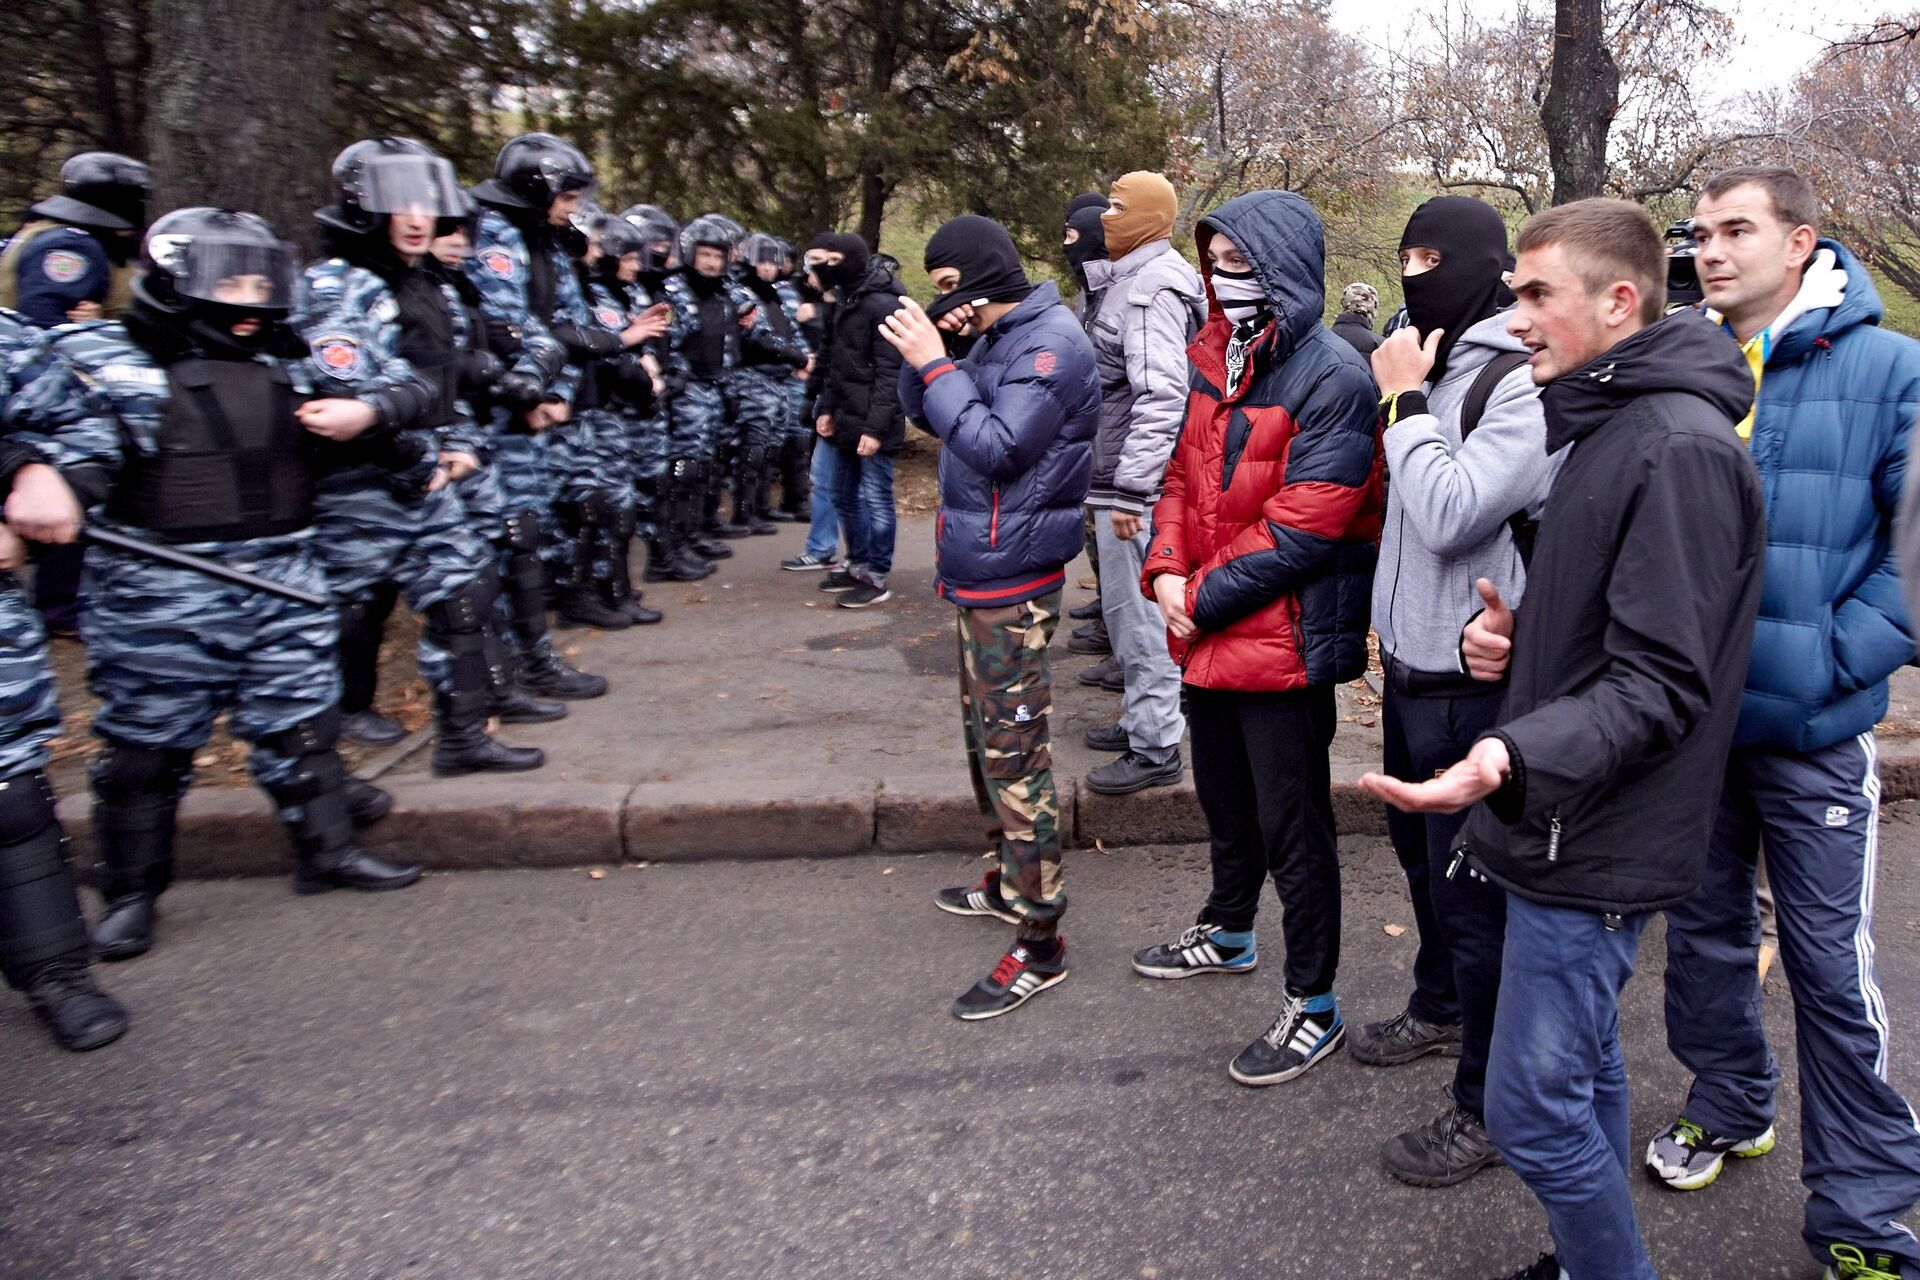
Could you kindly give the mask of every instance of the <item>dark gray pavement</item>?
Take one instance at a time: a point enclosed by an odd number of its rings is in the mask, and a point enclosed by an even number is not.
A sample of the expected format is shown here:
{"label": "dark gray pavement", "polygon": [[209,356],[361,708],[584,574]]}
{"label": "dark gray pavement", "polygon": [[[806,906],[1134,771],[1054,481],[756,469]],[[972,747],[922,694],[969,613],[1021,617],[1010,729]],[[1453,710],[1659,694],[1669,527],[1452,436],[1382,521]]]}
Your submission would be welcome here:
{"label": "dark gray pavement", "polygon": [[[949,855],[659,865],[435,875],[405,894],[294,899],[280,880],[204,881],[170,891],[158,951],[104,973],[137,1020],[120,1044],[79,1058],[52,1050],[17,1000],[0,1000],[0,1275],[124,1280],[686,1278],[1315,1280],[1328,1276],[1492,1279],[1531,1259],[1546,1237],[1533,1201],[1504,1169],[1447,1192],[1401,1188],[1376,1167],[1379,1141],[1435,1112],[1449,1071],[1438,1059],[1383,1073],[1338,1057],[1291,1085],[1255,1092],[1228,1081],[1225,1061],[1262,1028],[1280,996],[1277,907],[1263,917],[1269,964],[1253,976],[1151,984],[1127,969],[1129,950],[1186,924],[1205,886],[1203,850],[1159,846],[1069,858],[1071,980],[1003,1020],[961,1025],[945,1005],[996,959],[1006,926],[938,915],[928,895],[977,874],[978,861]],[[1635,1187],[1656,1261],[1671,1280],[1748,1280],[1816,1274],[1798,1243],[1796,1098],[1789,1065],[1779,1149],[1690,1197]],[[1383,1017],[1403,1001],[1414,940],[1398,869],[1381,839],[1346,841],[1346,956],[1340,989],[1349,1018]],[[1895,1082],[1920,1090],[1919,812],[1903,805],[1886,822],[1878,949],[1893,1027]],[[1651,930],[1624,1006],[1639,1138],[1668,1120],[1686,1082],[1661,1045],[1659,930]],[[1788,993],[1776,975],[1767,999],[1777,1046],[1791,1045]]]}

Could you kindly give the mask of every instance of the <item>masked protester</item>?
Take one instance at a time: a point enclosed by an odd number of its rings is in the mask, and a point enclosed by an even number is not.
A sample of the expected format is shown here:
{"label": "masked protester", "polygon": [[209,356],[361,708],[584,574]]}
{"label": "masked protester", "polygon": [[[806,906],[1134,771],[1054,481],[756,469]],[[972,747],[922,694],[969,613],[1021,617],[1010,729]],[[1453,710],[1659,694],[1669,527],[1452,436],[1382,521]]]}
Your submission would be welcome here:
{"label": "masked protester", "polygon": [[813,405],[823,388],[825,369],[823,358],[835,303],[829,300],[830,287],[817,275],[822,266],[832,270],[844,256],[843,252],[822,247],[825,237],[816,237],[805,252],[793,279],[802,302],[794,317],[813,355],[800,394],[800,427],[808,444],[806,448],[809,529],[803,553],[781,560],[781,569],[793,572],[831,572],[841,567],[838,555],[841,538],[839,514],[834,499],[834,481],[839,457],[830,443],[817,434]]}
{"label": "masked protester", "polygon": [[[937,590],[955,605],[967,754],[975,795],[998,855],[998,866],[975,885],[939,891],[935,905],[954,915],[991,915],[1017,926],[1015,941],[991,972],[953,1001],[952,1013],[965,1021],[1000,1016],[1066,977],[1067,968],[1060,922],[1067,904],[1062,880],[1058,798],[1051,772],[1051,681],[1047,649],[1059,616],[1066,566],[1084,546],[1082,511],[1100,400],[1091,343],[1053,284],[1031,285],[1005,228],[970,214],[943,224],[926,245],[926,268],[940,296],[924,312],[907,300],[887,319],[882,336],[901,355],[900,392],[906,413],[941,440],[941,508],[936,540]],[[940,331],[970,330],[981,338],[959,363],[946,354]]]}
{"label": "masked protester", "polygon": [[[1108,258],[1102,215],[1109,205],[1105,195],[1089,193],[1077,197],[1068,205],[1062,251],[1078,285],[1073,312],[1089,329],[1099,308],[1099,296],[1088,288],[1088,265]],[[1089,555],[1089,567],[1095,583],[1095,599],[1069,610],[1069,617],[1079,624],[1069,639],[1069,650],[1108,656],[1082,674],[1083,681],[1118,691],[1124,687],[1119,659],[1114,656],[1104,616],[1099,556]],[[1092,503],[1086,509],[1086,540],[1090,547],[1096,544],[1096,514]]]}
{"label": "masked protester", "polygon": [[[543,709],[514,685],[486,626],[499,590],[491,548],[472,531],[451,483],[454,471],[478,468],[482,431],[458,402],[454,369],[460,344],[452,304],[426,263],[433,238],[472,208],[449,163],[415,141],[381,138],[354,143],[340,154],[332,169],[335,202],[316,214],[330,256],[307,268],[291,323],[309,343],[306,376],[331,395],[359,399],[386,416],[331,448],[316,491],[315,548],[340,609],[343,734],[372,745],[397,741],[405,731],[372,710],[382,627],[399,588],[420,620],[418,667],[433,693],[436,725],[434,769],[440,775],[537,768],[545,759],[539,750],[506,748],[484,731],[490,712]],[[418,462],[397,472],[386,455],[407,451]]]}
{"label": "masked protester", "polygon": [[[1419,782],[1462,757],[1497,720],[1506,685],[1473,679],[1460,658],[1459,635],[1483,604],[1474,584],[1488,581],[1511,606],[1522,600],[1534,527],[1528,513],[1543,502],[1555,468],[1545,449],[1546,425],[1524,344],[1510,333],[1495,290],[1505,270],[1508,232],[1497,210],[1476,199],[1445,196],[1420,205],[1405,228],[1400,255],[1411,324],[1380,344],[1371,361],[1384,402],[1388,505],[1372,599],[1384,673],[1384,771],[1409,782]],[[1349,1039],[1351,1056],[1371,1066],[1395,1066],[1431,1053],[1458,1054],[1448,1101],[1434,1122],[1388,1140],[1381,1153],[1387,1171],[1413,1186],[1450,1186],[1499,1161],[1485,1126],[1486,1070],[1500,980],[1505,922],[1505,895],[1482,878],[1447,872],[1464,815],[1410,815],[1388,809],[1388,832],[1405,873],[1419,935],[1412,996],[1394,1017],[1360,1027]],[[1432,372],[1449,324],[1458,330],[1444,374]],[[1478,300],[1470,309],[1456,304],[1460,296]],[[1427,287],[1437,274],[1447,287]]]}
{"label": "masked protester", "polygon": [[[1143,517],[1155,501],[1187,408],[1188,343],[1205,315],[1205,295],[1199,275],[1170,244],[1177,201],[1171,184],[1159,174],[1138,172],[1117,180],[1104,219],[1110,258],[1087,263],[1086,280],[1101,302],[1090,327],[1101,380],[1102,405],[1088,505],[1094,512],[1095,548],[1103,582],[1137,583],[1149,548]],[[1103,594],[1105,637],[1121,667],[1124,694],[1119,722],[1089,727],[1085,742],[1096,750],[1120,752],[1118,759],[1089,771],[1085,784],[1096,793],[1119,794],[1177,782],[1183,771],[1179,748],[1187,724],[1180,708],[1180,673],[1168,653],[1164,623],[1153,603],[1136,590]]]}
{"label": "masked protester", "polygon": [[1354,282],[1346,286],[1341,295],[1341,309],[1332,327],[1335,334],[1346,340],[1364,357],[1370,357],[1381,341],[1381,337],[1372,330],[1378,312],[1378,291],[1371,285],[1361,282]]}
{"label": "masked protester", "polygon": [[1155,979],[1250,971],[1258,961],[1254,925],[1263,883],[1271,877],[1284,905],[1285,987],[1281,1008],[1269,1027],[1228,1064],[1230,1078],[1257,1087],[1295,1080],[1340,1046],[1346,1030],[1335,994],[1341,907],[1328,752],[1335,732],[1335,687],[1360,675],[1367,662],[1367,599],[1385,497],[1373,383],[1358,355],[1322,325],[1324,264],[1322,224],[1310,205],[1294,192],[1263,191],[1237,197],[1203,218],[1194,231],[1211,297],[1209,317],[1190,349],[1192,368],[1187,416],[1161,486],[1142,583],[1159,605],[1185,686],[1196,786],[1212,840],[1212,888],[1195,924],[1174,939],[1136,952],[1135,970]]}
{"label": "masked protester", "polygon": [[905,437],[898,387],[900,354],[880,335],[880,324],[893,313],[904,292],[895,274],[858,236],[826,232],[809,245],[809,258],[819,255],[813,272],[832,297],[830,326],[816,361],[814,408],[816,433],[833,447],[824,475],[816,473],[814,483],[830,493],[847,543],[847,563],[827,574],[819,589],[839,595],[840,607],[861,608],[886,602],[896,531],[896,513],[893,492],[894,454]]}
{"label": "masked protester", "polygon": [[0,309],[0,500],[5,515],[0,527],[0,978],[24,995],[58,1045],[73,1052],[98,1048],[121,1036],[129,1025],[126,1010],[98,987],[90,970],[90,945],[52,786],[46,774],[50,745],[63,727],[44,632],[15,575],[25,559],[25,536],[46,545],[73,543],[83,518],[79,502],[32,438],[16,393],[45,368],[44,341],[24,316]]}
{"label": "masked protester", "polygon": [[[170,213],[149,228],[133,305],[122,324],[102,322],[61,331],[51,346],[60,361],[28,390],[45,450],[89,509],[90,524],[199,555],[318,596],[329,590],[313,545],[317,480],[336,451],[373,460],[400,476],[434,464],[393,429],[406,411],[398,397],[327,395],[306,383],[309,346],[286,322],[294,302],[295,266],[273,228],[253,214],[197,207]],[[97,545],[88,550],[88,572],[97,589],[85,618],[90,687],[101,704],[92,725],[104,745],[91,770],[105,909],[92,941],[102,959],[130,959],[152,944],[156,899],[171,880],[175,816],[197,753],[223,710],[232,733],[251,744],[248,767],[278,809],[297,855],[296,892],[397,889],[417,881],[421,869],[377,860],[354,846],[354,827],[387,811],[385,793],[348,777],[335,750],[340,727],[336,616],[330,607],[296,602]]]}
{"label": "masked protester", "polygon": [[556,290],[577,296],[568,257],[554,238],[593,181],[591,169],[576,149],[547,134],[527,134],[509,141],[497,157],[494,176],[472,190],[481,207],[473,253],[463,267],[477,293],[491,348],[507,367],[491,390],[490,446],[494,465],[462,483],[459,495],[475,524],[500,550],[500,578],[508,605],[505,637],[517,651],[516,679],[529,693],[569,701],[602,696],[608,687],[604,678],[575,670],[560,657],[548,633],[543,555],[563,560],[571,550],[546,551],[555,531],[545,432],[569,419],[575,382],[566,350],[551,328]]}
{"label": "masked protester", "polygon": [[1062,252],[1079,287],[1074,304],[1075,315],[1089,325],[1098,309],[1099,297],[1089,289],[1087,270],[1089,263],[1108,258],[1103,215],[1106,205],[1083,207],[1070,214],[1063,228]]}

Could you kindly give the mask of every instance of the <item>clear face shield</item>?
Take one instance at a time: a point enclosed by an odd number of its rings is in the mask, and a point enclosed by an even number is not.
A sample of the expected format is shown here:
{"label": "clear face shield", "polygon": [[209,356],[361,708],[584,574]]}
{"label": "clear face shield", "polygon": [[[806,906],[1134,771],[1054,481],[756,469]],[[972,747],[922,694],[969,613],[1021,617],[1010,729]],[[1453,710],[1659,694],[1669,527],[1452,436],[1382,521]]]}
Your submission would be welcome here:
{"label": "clear face shield", "polygon": [[472,202],[461,187],[451,163],[441,157],[412,154],[397,154],[373,157],[362,166],[357,203],[368,212],[395,215],[427,217],[436,219],[463,217],[472,209]]}
{"label": "clear face shield", "polygon": [[183,298],[261,311],[287,312],[293,306],[295,257],[291,248],[281,243],[266,244],[254,237],[201,231],[191,235],[150,235],[147,249],[156,264],[170,272],[175,293]]}

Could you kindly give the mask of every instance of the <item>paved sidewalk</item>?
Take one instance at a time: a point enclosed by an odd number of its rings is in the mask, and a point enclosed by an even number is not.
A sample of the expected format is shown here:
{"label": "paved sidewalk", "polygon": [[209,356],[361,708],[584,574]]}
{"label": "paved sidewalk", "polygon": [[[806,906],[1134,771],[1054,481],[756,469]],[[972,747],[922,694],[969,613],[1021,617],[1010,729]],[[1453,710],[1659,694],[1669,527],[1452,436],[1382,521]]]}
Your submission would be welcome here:
{"label": "paved sidewalk", "polygon": [[[547,750],[549,766],[530,774],[444,780],[432,778],[420,749],[379,776],[396,793],[396,813],[368,835],[370,845],[404,850],[438,868],[567,865],[606,860],[805,856],[977,848],[984,842],[961,753],[953,609],[932,595],[932,519],[902,518],[891,602],[861,612],[836,607],[815,573],[782,573],[777,561],[800,550],[803,526],[782,525],[780,535],[733,542],[737,555],[702,583],[649,585],[646,600],[667,612],[665,624],[615,633],[560,632],[581,665],[610,678],[608,697],[575,705],[563,723],[503,729],[504,740]],[[1088,769],[1111,758],[1082,745],[1084,729],[1118,716],[1119,696],[1080,684],[1073,676],[1095,661],[1066,651],[1072,623],[1064,620],[1055,641],[1055,770],[1068,837],[1085,846],[1185,842],[1206,834],[1190,782],[1116,798],[1096,796],[1079,785]],[[185,806],[180,860],[187,874],[275,873],[287,856],[264,802],[252,788],[195,788]],[[1337,813],[1347,834],[1383,831],[1382,811],[1349,784],[1379,760],[1378,701],[1363,684],[1342,688],[1334,761]],[[1905,738],[1892,738],[1883,749],[1888,797],[1920,794],[1920,761]],[[69,794],[61,809],[85,849],[87,797]],[[1068,570],[1067,608],[1086,601],[1084,558]],[[1902,693],[1920,683],[1903,672]]]}

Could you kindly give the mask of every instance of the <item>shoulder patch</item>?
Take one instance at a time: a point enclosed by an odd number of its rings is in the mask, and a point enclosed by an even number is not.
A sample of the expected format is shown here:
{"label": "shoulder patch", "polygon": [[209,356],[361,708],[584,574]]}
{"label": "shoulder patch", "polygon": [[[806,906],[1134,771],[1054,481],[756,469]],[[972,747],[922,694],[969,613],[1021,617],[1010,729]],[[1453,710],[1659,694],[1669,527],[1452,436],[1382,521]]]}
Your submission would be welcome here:
{"label": "shoulder patch", "polygon": [[67,250],[53,250],[42,258],[42,270],[46,277],[55,283],[64,284],[71,283],[81,278],[86,269],[86,260],[77,253]]}
{"label": "shoulder patch", "polygon": [[491,249],[483,256],[482,264],[487,271],[500,278],[510,280],[515,279],[517,275],[517,266],[512,255],[504,249]]}
{"label": "shoulder patch", "polygon": [[1058,368],[1058,358],[1052,351],[1042,351],[1034,356],[1034,369],[1036,374],[1043,376],[1052,374]]}
{"label": "shoulder patch", "polygon": [[359,343],[349,336],[336,334],[324,336],[312,342],[313,363],[318,369],[332,377],[349,381],[358,375],[362,366],[362,355]]}
{"label": "shoulder patch", "polygon": [[622,328],[618,312],[611,307],[602,307],[595,310],[596,318],[603,327],[610,330],[618,330]]}

